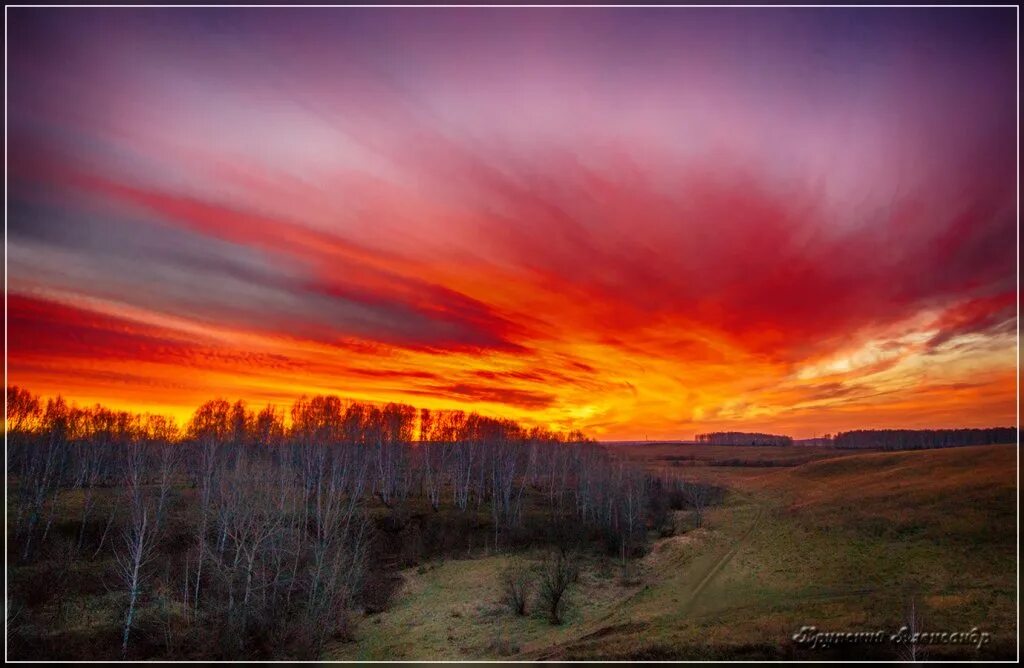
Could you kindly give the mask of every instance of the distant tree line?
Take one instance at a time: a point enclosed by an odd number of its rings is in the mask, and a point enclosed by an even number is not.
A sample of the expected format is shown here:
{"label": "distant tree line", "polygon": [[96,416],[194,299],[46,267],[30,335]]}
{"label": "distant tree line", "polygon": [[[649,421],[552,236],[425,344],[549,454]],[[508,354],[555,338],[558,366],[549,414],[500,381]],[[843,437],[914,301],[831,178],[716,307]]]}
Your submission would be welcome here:
{"label": "distant tree line", "polygon": [[880,430],[855,430],[836,434],[832,440],[833,447],[845,449],[864,449],[907,450],[1007,443],[1017,443],[1018,431],[1015,427],[988,428],[933,429],[911,430],[902,429]]}
{"label": "distant tree line", "polygon": [[[712,497],[703,486],[653,475],[612,455],[579,432],[565,434],[455,410],[432,411],[394,403],[381,406],[324,395],[296,400],[288,414],[272,406],[252,410],[244,403],[218,399],[202,404],[182,429],[166,417],[72,405],[59,397],[44,402],[22,388],[7,387],[9,550],[16,563],[28,566],[52,557],[54,549],[76,562],[110,560],[111,588],[123,596],[119,633],[120,655],[129,657],[143,611],[150,638],[162,638],[162,655],[218,657],[317,656],[328,639],[350,636],[350,610],[370,607],[379,594],[369,559],[378,536],[376,508],[395,513],[413,503],[427,511],[489,517],[495,547],[522,530],[528,519],[597,536],[623,560],[642,553],[649,528],[663,530],[668,507],[693,506],[699,521]],[[39,596],[17,574],[10,577],[13,598]],[[154,656],[156,649],[137,649],[134,656]],[[162,631],[152,632],[156,614]],[[59,526],[61,543],[53,543]]]}
{"label": "distant tree line", "polygon": [[731,432],[714,432],[697,434],[696,439],[698,443],[717,445],[750,446],[787,446],[793,444],[793,439],[788,436],[763,433]]}

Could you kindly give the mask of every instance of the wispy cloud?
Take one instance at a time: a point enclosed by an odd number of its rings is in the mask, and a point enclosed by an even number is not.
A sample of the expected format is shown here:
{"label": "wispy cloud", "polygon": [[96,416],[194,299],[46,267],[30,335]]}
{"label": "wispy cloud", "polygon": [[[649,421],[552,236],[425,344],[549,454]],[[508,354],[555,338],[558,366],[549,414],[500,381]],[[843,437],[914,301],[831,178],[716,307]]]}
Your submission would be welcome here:
{"label": "wispy cloud", "polygon": [[439,407],[463,406],[539,423],[576,426],[610,436],[683,435],[734,419],[803,434],[873,423],[932,426],[1012,422],[1015,312],[1014,31],[1003,10],[372,10],[39,10],[11,9],[9,105],[9,359],[11,380],[41,391],[178,411],[211,394],[283,401],[318,390]]}

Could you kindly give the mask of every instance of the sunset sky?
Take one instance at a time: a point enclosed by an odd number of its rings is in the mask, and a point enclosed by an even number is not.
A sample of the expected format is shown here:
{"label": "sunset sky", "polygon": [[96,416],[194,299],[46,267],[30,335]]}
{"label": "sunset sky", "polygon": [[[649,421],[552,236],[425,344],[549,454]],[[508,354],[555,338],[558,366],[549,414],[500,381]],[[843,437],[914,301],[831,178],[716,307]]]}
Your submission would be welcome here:
{"label": "sunset sky", "polygon": [[459,408],[559,428],[580,428],[597,438],[690,438],[695,432],[727,428],[808,436],[853,428],[1015,425],[1017,298],[1015,9],[574,9],[63,9],[8,9],[7,383],[84,402],[187,416],[200,401],[219,396],[280,405],[317,392],[436,408]]}

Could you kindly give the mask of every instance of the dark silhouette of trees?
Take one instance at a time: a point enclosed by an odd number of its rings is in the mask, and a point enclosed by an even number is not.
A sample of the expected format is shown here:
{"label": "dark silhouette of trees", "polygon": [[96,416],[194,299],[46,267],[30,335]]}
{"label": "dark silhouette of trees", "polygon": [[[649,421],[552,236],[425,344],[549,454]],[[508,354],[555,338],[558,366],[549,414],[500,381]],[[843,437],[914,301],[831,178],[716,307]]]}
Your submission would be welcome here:
{"label": "dark silhouette of trees", "polygon": [[754,446],[787,446],[793,444],[793,440],[790,436],[761,433],[735,432],[711,432],[696,434],[696,442],[701,443],[715,445]]}
{"label": "dark silhouette of trees", "polygon": [[[140,620],[159,608],[164,646],[183,652],[194,641],[196,654],[207,658],[316,657],[326,642],[351,634],[351,610],[376,607],[389,596],[374,555],[381,553],[381,521],[404,522],[412,505],[432,509],[441,531],[458,530],[451,517],[463,516],[473,525],[489,517],[487,548],[561,545],[538,575],[539,596],[551,621],[562,622],[566,592],[576,577],[572,552],[590,540],[626,561],[642,553],[649,528],[658,528],[652,497],[658,489],[670,494],[677,487],[618,458],[577,432],[560,433],[461,411],[420,411],[403,404],[376,405],[325,396],[298,399],[288,411],[217,399],[202,404],[181,428],[168,418],[71,405],[59,397],[43,402],[23,389],[8,387],[8,457],[12,549],[26,566],[42,558],[64,494],[74,494],[73,516],[55,523],[74,527],[69,543],[80,557],[109,565],[114,590],[123,594],[119,655],[153,656],[152,633],[139,633]],[[531,577],[525,570],[503,583],[517,611],[524,611]]]}
{"label": "dark silhouette of trees", "polygon": [[836,434],[832,440],[834,447],[845,449],[865,449],[906,450],[1009,443],[1016,443],[1018,438],[1018,429],[1013,427],[995,428],[956,429],[888,430],[855,430]]}
{"label": "dark silhouette of trees", "polygon": [[25,389],[17,386],[8,386],[7,390],[6,427],[9,436],[20,434],[32,430],[37,427],[36,422],[42,414],[40,403],[38,398]]}

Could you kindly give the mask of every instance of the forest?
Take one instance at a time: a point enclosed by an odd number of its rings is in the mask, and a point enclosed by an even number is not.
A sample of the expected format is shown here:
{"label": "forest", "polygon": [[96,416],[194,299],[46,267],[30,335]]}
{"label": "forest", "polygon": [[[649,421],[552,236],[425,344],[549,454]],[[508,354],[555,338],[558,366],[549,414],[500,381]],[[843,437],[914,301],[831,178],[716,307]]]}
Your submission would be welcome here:
{"label": "forest", "polygon": [[714,445],[755,446],[788,446],[793,444],[793,440],[790,436],[761,433],[754,433],[730,431],[728,432],[713,432],[697,434],[695,439],[698,443]]}
{"label": "forest", "polygon": [[[906,450],[1013,443],[1017,441],[1017,429],[1013,427],[996,427],[992,428],[922,429],[867,429],[847,431],[799,441],[800,445],[845,449]],[[752,446],[788,446],[794,444],[794,439],[788,436],[759,433],[737,432],[712,432],[696,434],[697,443],[713,445]]]}
{"label": "forest", "polygon": [[[591,549],[625,565],[645,552],[649,532],[671,533],[671,509],[690,509],[698,526],[706,508],[721,498],[722,489],[685,481],[668,472],[656,475],[614,456],[578,432],[564,434],[461,411],[432,411],[401,404],[375,405],[326,396],[299,399],[286,414],[272,405],[255,410],[240,401],[212,400],[200,406],[185,426],[161,416],[74,405],[59,397],[43,400],[22,388],[8,386],[7,423],[8,593],[10,654],[16,658],[317,658],[327,642],[352,638],[359,615],[388,609],[396,584],[395,571],[431,558],[447,558],[483,550],[549,549],[538,587],[551,624],[561,623],[566,591],[573,585],[573,553]],[[514,610],[521,578],[512,577],[495,585]]]}
{"label": "forest", "polygon": [[1004,444],[1017,442],[1018,432],[1015,427],[997,427],[993,428],[925,429],[915,430],[901,429],[879,430],[857,430],[838,433],[832,439],[832,446],[842,449],[863,449],[908,450],[978,445]]}

